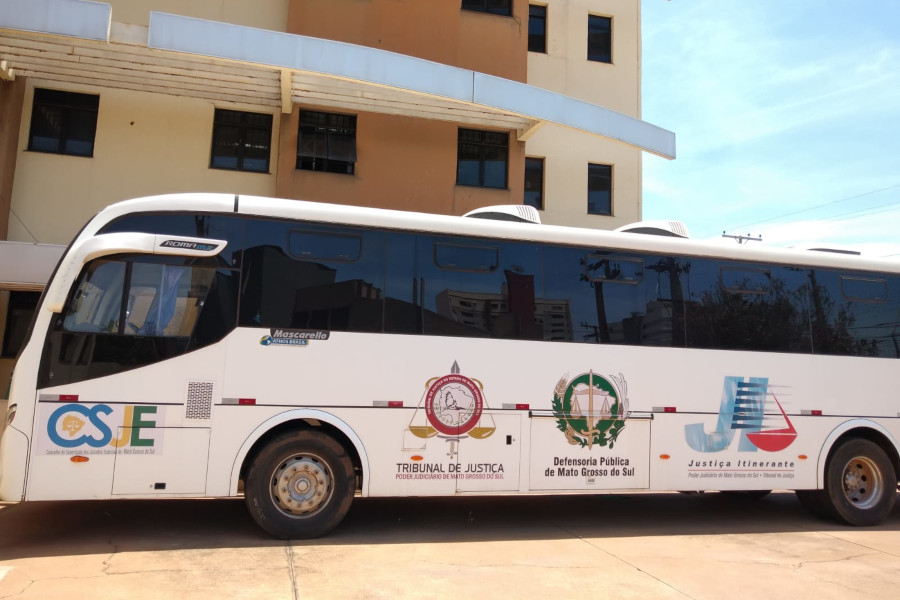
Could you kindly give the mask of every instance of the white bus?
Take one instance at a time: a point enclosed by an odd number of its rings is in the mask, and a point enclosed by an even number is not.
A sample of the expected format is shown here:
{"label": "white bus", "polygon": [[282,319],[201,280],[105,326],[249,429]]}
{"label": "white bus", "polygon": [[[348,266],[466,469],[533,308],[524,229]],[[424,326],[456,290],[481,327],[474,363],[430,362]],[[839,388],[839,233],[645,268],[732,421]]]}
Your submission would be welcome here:
{"label": "white bus", "polygon": [[341,522],[355,497],[545,494],[648,490],[796,491],[804,504],[817,512],[860,526],[885,520],[896,499],[900,429],[900,263],[819,252],[710,245],[685,239],[228,195],[163,195],[115,204],[94,217],[66,250],[40,304],[13,377],[6,430],[0,444],[0,498],[7,501],[168,497],[231,497],[243,494],[254,521],[275,537],[302,538],[322,535]]}

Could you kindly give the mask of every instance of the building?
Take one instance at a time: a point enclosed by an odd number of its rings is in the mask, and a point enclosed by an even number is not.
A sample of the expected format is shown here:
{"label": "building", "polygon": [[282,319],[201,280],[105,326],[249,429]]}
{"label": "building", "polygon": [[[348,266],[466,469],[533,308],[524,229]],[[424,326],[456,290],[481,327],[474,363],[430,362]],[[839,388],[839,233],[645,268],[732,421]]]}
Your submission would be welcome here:
{"label": "building", "polygon": [[[544,222],[609,229],[641,219],[641,155],[644,151],[674,159],[674,135],[640,120],[640,3],[633,0],[443,0],[412,2],[389,0],[223,0],[216,2],[197,0],[0,0],[0,240],[65,245],[92,214],[112,202],[138,196],[187,191],[220,191],[460,215],[486,205],[528,203],[541,209]],[[0,306],[17,301],[8,288]]]}

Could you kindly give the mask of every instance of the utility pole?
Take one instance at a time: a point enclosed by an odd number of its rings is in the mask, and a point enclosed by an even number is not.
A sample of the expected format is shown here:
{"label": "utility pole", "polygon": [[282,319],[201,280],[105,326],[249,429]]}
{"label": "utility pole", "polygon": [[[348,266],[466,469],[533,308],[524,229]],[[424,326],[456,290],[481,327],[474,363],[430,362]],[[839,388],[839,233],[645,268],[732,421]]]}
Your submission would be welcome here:
{"label": "utility pole", "polygon": [[762,235],[754,236],[748,233],[746,236],[742,235],[733,235],[727,234],[723,229],[722,238],[728,238],[735,239],[738,244],[742,244],[746,241],[762,241]]}

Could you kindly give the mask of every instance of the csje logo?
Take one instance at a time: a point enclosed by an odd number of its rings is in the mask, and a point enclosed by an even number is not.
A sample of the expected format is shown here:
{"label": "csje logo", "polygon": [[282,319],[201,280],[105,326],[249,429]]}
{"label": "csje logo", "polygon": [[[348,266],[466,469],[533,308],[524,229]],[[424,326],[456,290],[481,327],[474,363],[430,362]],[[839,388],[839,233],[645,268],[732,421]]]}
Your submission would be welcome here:
{"label": "csje logo", "polygon": [[[47,432],[51,442],[58,447],[67,448],[77,448],[85,445],[91,448],[119,448],[124,446],[141,447],[153,447],[156,440],[146,432],[156,427],[158,406],[120,406],[115,410],[111,406],[103,404],[88,406],[77,404],[68,404],[53,411],[48,419]],[[114,437],[114,427],[118,432],[118,437]]]}

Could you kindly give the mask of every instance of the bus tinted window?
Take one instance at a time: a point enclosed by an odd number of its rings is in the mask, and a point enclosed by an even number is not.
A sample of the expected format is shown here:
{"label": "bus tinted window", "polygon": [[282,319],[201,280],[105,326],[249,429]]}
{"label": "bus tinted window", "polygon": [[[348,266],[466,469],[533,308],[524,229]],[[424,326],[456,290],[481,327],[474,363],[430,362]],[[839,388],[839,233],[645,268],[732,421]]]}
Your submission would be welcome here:
{"label": "bus tinted window", "polygon": [[489,245],[458,238],[431,236],[420,236],[418,242],[418,257],[417,270],[425,317],[423,327],[425,334],[523,339],[543,339],[543,331],[538,316],[539,292],[542,288],[541,273],[541,249],[535,244],[498,243]]}
{"label": "bus tinted window", "polygon": [[586,257],[585,268],[588,278],[592,281],[604,281],[631,284],[639,284],[643,276],[643,262],[641,258],[629,258],[606,254],[591,254]]}
{"label": "bus tinted window", "polygon": [[365,331],[380,332],[382,328],[384,281],[384,235],[380,232],[321,225],[305,227],[299,232],[294,222],[248,220],[246,228],[240,319],[240,325],[253,326],[320,329],[340,331]]}
{"label": "bus tinted window", "polygon": [[351,262],[360,259],[361,245],[361,237],[357,235],[352,235],[309,231],[295,230],[288,233],[288,247],[292,258],[299,260],[308,260],[319,259],[328,261]]}
{"label": "bus tinted window", "polygon": [[876,279],[857,277],[841,277],[842,296],[846,299],[852,301],[880,303],[887,301],[887,282],[883,279]]}
{"label": "bus tinted window", "polygon": [[216,270],[211,259],[196,259],[156,255],[114,256],[94,261],[85,267],[61,316],[48,336],[39,377],[40,385],[59,385],[117,373],[175,357],[190,350],[208,345],[222,339],[235,325],[236,287],[232,270]]}
{"label": "bus tinted window", "polygon": [[497,270],[499,250],[497,247],[472,245],[459,243],[459,244],[435,242],[434,247],[434,262],[441,269],[478,272],[491,272]]}
{"label": "bus tinted window", "polygon": [[757,268],[737,267],[733,267],[723,266],[720,271],[721,280],[723,289],[730,292],[746,294],[760,294],[762,295],[771,293],[771,274],[769,270]]}
{"label": "bus tinted window", "polygon": [[384,331],[388,333],[419,334],[423,332],[424,312],[422,308],[422,290],[415,271],[416,261],[416,235],[398,232],[386,232],[385,264]]}
{"label": "bus tinted window", "polygon": [[[256,219],[244,221],[237,216],[172,214],[127,215],[106,227],[104,231],[140,231],[227,239],[229,244],[218,264],[241,269],[242,294],[239,321],[243,326],[278,327],[599,343],[872,356],[900,356],[900,345],[895,340],[900,310],[895,300],[900,294],[898,279],[855,273],[703,258],[630,253],[497,240]],[[218,271],[195,329],[193,346],[221,338],[232,327],[239,272]],[[73,328],[123,328],[117,317],[93,297],[112,273],[98,273],[83,282],[84,310],[66,323]],[[154,302],[151,290],[140,289],[145,304]]]}
{"label": "bus tinted window", "polygon": [[894,290],[889,293],[886,281],[869,277],[863,274],[843,274],[826,270],[810,271],[813,307],[812,327],[815,352],[822,354],[897,357],[899,349],[897,327],[900,310],[896,302],[887,300],[897,298],[897,281],[893,279]]}
{"label": "bus tinted window", "polygon": [[665,346],[684,345],[682,286],[682,275],[678,261],[661,257],[626,256],[619,253],[592,252],[577,248],[548,247],[545,251],[546,277],[546,298],[554,300],[558,307],[565,306],[569,330],[565,339],[578,342]]}
{"label": "bus tinted window", "polygon": [[84,272],[66,310],[62,328],[68,331],[119,333],[122,295],[126,266],[124,262],[114,262],[98,261],[91,264]]}
{"label": "bus tinted window", "polygon": [[128,292],[124,333],[128,335],[140,335],[174,337],[190,337],[200,310],[209,290],[215,272],[211,269],[194,269],[183,266],[135,263],[132,267]]}
{"label": "bus tinted window", "polygon": [[810,280],[810,294],[812,315],[811,324],[814,352],[820,354],[856,355],[860,350],[850,331],[856,320],[853,304],[843,298],[839,273],[823,270],[811,270],[809,274]]}
{"label": "bus tinted window", "polygon": [[804,270],[781,267],[763,269],[720,261],[695,259],[691,261],[688,289],[690,296],[686,311],[686,326],[689,346],[699,348],[810,353],[808,318],[807,281]]}

